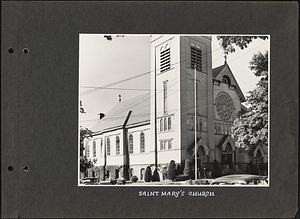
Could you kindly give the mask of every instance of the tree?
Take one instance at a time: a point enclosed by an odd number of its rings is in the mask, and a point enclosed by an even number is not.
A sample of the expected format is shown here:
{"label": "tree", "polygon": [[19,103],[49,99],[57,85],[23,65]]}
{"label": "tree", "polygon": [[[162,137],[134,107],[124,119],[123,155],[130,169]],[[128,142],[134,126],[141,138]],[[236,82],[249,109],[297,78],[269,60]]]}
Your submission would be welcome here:
{"label": "tree", "polygon": [[175,179],[176,175],[176,165],[174,160],[171,160],[169,165],[168,172],[168,179],[173,180]]}
{"label": "tree", "polygon": [[160,179],[157,169],[155,169],[152,176],[151,180],[152,182],[159,181],[160,181]]}
{"label": "tree", "polygon": [[193,169],[192,171],[191,163],[189,159],[186,159],[185,161],[185,165],[183,173],[185,174],[183,175],[189,176],[189,180],[190,179],[193,177]]}
{"label": "tree", "polygon": [[[82,173],[86,173],[86,171],[90,168],[92,168],[97,161],[95,158],[93,161],[87,159],[87,157],[83,155],[84,147],[84,139],[88,137],[92,137],[92,131],[87,128],[80,128],[80,172]],[[86,113],[84,110],[82,103],[82,101],[80,101],[80,113]]]}
{"label": "tree", "polygon": [[147,166],[145,173],[145,182],[150,182],[151,180],[152,175],[151,172],[151,167],[149,166]]}
{"label": "tree", "polygon": [[88,169],[93,167],[93,162],[90,160],[85,157],[87,156],[81,156],[80,159],[80,172],[85,173]]}
{"label": "tree", "polygon": [[81,128],[80,131],[80,172],[84,173],[88,170],[86,169],[92,168],[97,161],[95,158],[93,161],[92,161],[85,156],[83,155],[84,147],[84,139],[88,137],[92,137],[92,131],[87,128]]}
{"label": "tree", "polygon": [[84,147],[84,139],[88,137],[91,137],[92,139],[92,131],[87,128],[80,128],[80,156],[83,156],[83,152],[85,148]]}
{"label": "tree", "polygon": [[235,52],[235,46],[236,46],[243,50],[243,49],[248,47],[248,43],[249,44],[255,39],[261,39],[265,40],[269,38],[266,36],[217,36],[217,38],[220,42],[220,44],[223,49],[225,54],[231,53]]}
{"label": "tree", "polygon": [[254,54],[254,55],[252,59],[249,64],[250,64],[250,68],[253,72],[254,71],[255,76],[268,76],[268,53],[267,51],[263,54],[260,52],[257,53],[259,54]]}
{"label": "tree", "polygon": [[251,148],[252,146],[263,145],[268,146],[268,52],[263,53],[265,54],[259,53],[254,55],[252,59],[249,64],[250,64],[249,68],[254,71],[254,74],[261,77],[254,90],[249,92],[249,96],[247,97],[247,101],[250,107],[248,112],[244,114],[239,118],[235,120],[232,127],[233,137],[237,137],[237,147]]}

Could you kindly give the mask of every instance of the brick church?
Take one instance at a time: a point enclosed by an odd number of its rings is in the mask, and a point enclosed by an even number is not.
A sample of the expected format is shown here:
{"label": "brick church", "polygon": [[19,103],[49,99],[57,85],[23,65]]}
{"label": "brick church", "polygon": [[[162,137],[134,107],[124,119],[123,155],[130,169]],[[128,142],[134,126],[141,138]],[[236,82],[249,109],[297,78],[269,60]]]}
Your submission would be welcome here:
{"label": "brick church", "polygon": [[[264,146],[258,146],[247,150],[235,147],[235,140],[231,136],[231,128],[233,121],[248,109],[241,104],[246,100],[229,66],[225,61],[224,65],[212,69],[212,40],[210,36],[156,36],[151,37],[151,78],[151,91],[124,101],[120,101],[102,118],[90,128],[93,132],[93,137],[84,141],[85,148],[84,153],[89,159],[97,159],[95,166],[105,170],[105,174],[101,174],[102,181],[120,167],[124,169],[125,178],[129,179],[132,175],[136,175],[139,180],[143,180],[146,166],[156,167],[161,171],[166,169],[172,159],[178,165],[183,166],[187,158],[195,163],[195,148],[197,153],[197,163],[200,178],[204,171],[204,167],[208,171],[213,171],[213,163],[217,163],[223,175],[230,172],[241,172],[248,173],[248,163],[253,160],[266,167],[268,160],[268,149]],[[267,168],[262,168],[262,174],[266,174]]]}

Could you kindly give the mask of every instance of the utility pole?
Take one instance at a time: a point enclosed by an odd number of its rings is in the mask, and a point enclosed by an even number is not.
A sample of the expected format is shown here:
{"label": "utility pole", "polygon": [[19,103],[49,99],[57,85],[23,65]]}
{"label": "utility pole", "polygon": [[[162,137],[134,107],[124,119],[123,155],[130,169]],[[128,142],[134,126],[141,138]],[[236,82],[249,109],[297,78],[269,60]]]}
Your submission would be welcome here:
{"label": "utility pole", "polygon": [[196,63],[194,66],[194,96],[195,111],[194,120],[195,139],[195,150],[194,148],[195,154],[195,180],[197,180],[197,175],[198,171],[197,164],[197,85],[196,68]]}
{"label": "utility pole", "polygon": [[158,166],[158,157],[157,152],[158,154],[157,147],[157,96],[156,75],[156,66],[155,64],[154,79],[154,139],[155,155],[155,167],[157,170]]}

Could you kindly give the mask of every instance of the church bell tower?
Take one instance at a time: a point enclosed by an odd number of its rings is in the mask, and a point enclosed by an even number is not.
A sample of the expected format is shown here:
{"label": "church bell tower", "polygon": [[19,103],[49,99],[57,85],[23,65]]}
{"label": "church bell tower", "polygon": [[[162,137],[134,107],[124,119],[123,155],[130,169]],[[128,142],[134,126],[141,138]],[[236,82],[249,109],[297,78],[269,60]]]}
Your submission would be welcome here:
{"label": "church bell tower", "polygon": [[[153,143],[153,151],[157,151],[155,160],[158,164],[169,163],[171,159],[177,163],[181,163],[185,160],[192,157],[195,146],[194,142],[196,129],[198,145],[203,151],[203,159],[209,158],[211,161],[215,159],[213,118],[214,116],[213,95],[212,70],[211,37],[207,36],[188,36],[154,35],[151,38],[151,112],[151,128]],[[196,108],[195,105],[195,79],[196,81]],[[196,69],[196,79],[193,75]],[[196,111],[196,125],[195,122],[195,109]]]}

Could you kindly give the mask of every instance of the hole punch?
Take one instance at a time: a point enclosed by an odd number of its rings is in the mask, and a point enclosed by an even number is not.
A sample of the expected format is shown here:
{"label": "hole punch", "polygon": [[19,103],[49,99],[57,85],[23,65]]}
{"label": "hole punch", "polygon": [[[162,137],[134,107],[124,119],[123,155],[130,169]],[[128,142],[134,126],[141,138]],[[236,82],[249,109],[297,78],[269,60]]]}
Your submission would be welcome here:
{"label": "hole punch", "polygon": [[14,51],[14,49],[13,48],[9,48],[8,51],[9,53],[13,53]]}
{"label": "hole punch", "polygon": [[25,54],[29,53],[29,50],[26,48],[24,48],[23,51]]}
{"label": "hole punch", "polygon": [[27,172],[28,170],[29,172],[29,167],[28,166],[24,166],[23,169],[23,170]]}
{"label": "hole punch", "polygon": [[8,171],[13,171],[13,167],[12,166],[8,166]]}

